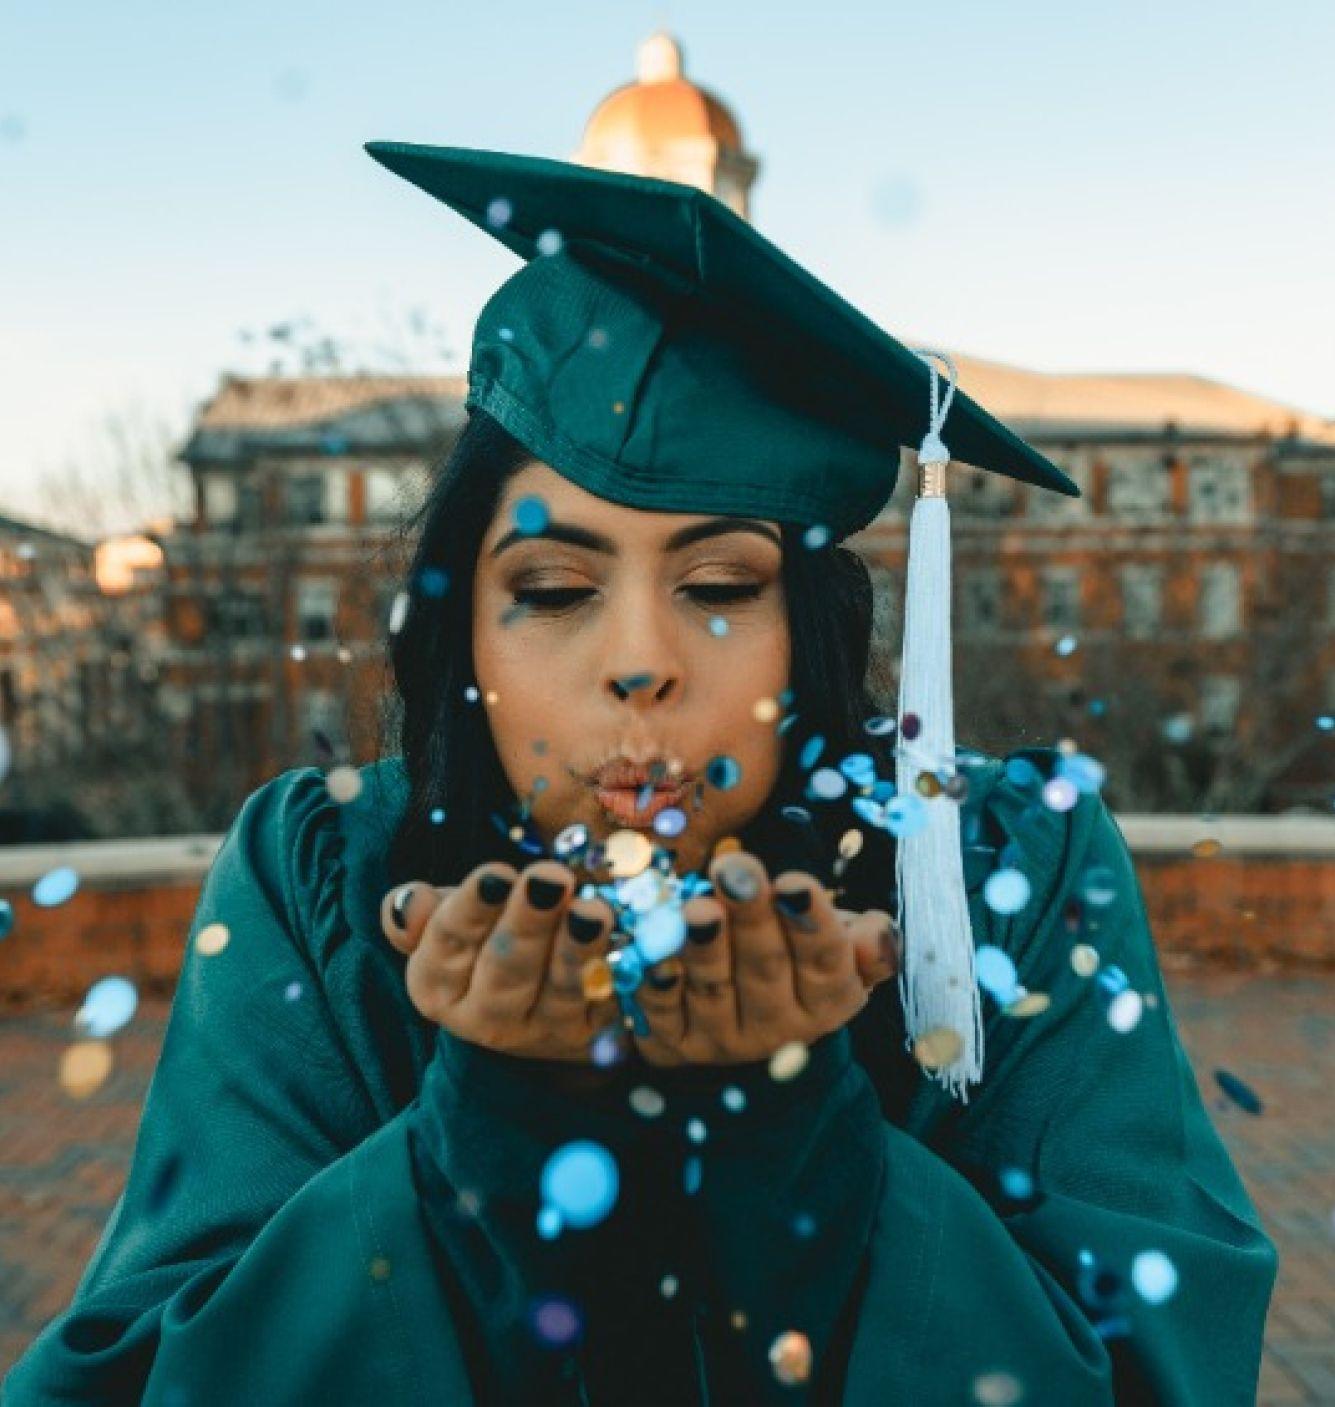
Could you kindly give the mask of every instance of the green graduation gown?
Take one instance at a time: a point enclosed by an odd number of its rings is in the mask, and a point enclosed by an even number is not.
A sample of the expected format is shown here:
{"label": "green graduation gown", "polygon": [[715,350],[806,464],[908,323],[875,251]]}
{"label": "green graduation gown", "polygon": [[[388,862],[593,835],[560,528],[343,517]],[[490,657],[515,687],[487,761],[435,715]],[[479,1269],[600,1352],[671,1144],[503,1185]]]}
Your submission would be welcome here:
{"label": "green graduation gown", "polygon": [[[504,1056],[458,1040],[421,1019],[404,990],[403,961],[379,931],[386,850],[406,789],[398,758],[367,767],[355,802],[335,804],[318,769],[292,769],[258,789],[243,806],[206,877],[127,1183],[69,1307],[44,1329],[4,1381],[2,1407],[63,1403],[466,1404],[473,1402],[971,1404],[1251,1404],[1277,1255],[1209,1119],[1171,1017],[1127,846],[1100,797],[1086,795],[1066,814],[1032,804],[993,758],[974,771],[967,804],[1030,879],[1030,902],[1008,917],[983,904],[980,873],[968,883],[975,938],[1010,954],[1026,989],[1051,995],[1048,1011],[1019,1020],[986,997],[986,1074],[966,1105],[952,1100],[905,1056],[894,982],[883,984],[853,1024],[820,1040],[799,1077],[776,1084],[763,1065],[660,1071],[630,1064],[605,1071]],[[603,1224],[546,1238],[536,1233],[539,1170],[555,1147],[593,1137],[617,1158],[621,1194]],[[1132,1031],[1114,1031],[1093,982],[1072,970],[1066,903],[1094,871],[1107,901],[1090,942],[1153,1002]],[[584,1309],[584,1337],[565,1349],[540,1346],[527,1318],[544,1296],[564,1296]],[[806,1382],[780,1381],[769,1348],[789,1330],[807,1336],[814,1362]],[[1138,1293],[1130,1269],[1142,1251],[1166,1256],[1178,1283],[1167,1299]],[[664,1094],[666,1111],[646,1119],[626,1099],[637,1084]],[[192,938],[211,922],[231,932],[223,952],[202,956]]]}

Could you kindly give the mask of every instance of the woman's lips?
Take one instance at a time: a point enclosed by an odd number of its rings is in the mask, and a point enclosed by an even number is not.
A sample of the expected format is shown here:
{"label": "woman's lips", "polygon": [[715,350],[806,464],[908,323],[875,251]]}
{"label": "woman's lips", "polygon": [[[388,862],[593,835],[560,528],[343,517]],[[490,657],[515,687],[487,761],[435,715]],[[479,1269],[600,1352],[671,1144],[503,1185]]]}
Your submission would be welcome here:
{"label": "woman's lips", "polygon": [[657,815],[668,808],[681,805],[685,799],[689,788],[685,781],[671,788],[655,789],[641,808],[636,805],[645,789],[641,787],[596,788],[597,800],[606,812],[620,822],[631,827],[648,826]]}

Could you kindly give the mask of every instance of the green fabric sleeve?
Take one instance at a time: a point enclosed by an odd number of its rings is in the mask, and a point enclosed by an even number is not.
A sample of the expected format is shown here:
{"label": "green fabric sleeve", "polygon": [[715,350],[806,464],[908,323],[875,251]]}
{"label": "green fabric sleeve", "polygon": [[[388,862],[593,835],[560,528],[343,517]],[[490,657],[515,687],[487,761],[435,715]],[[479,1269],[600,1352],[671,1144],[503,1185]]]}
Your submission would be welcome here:
{"label": "green fabric sleeve", "polygon": [[[1072,813],[1057,814],[1002,784],[990,809],[1032,885],[1030,903],[1018,915],[998,916],[978,900],[972,908],[976,942],[997,944],[1014,958],[1022,985],[1052,997],[1048,1011],[1025,1019],[1008,1017],[986,996],[986,1075],[966,1106],[951,1105],[933,1085],[915,1103],[905,1128],[883,1126],[886,1177],[871,1243],[870,1273],[851,1357],[845,1401],[858,1407],[898,1400],[940,1405],[976,1401],[979,1388],[1004,1393],[1013,1378],[1027,1407],[1136,1402],[1206,1407],[1253,1403],[1276,1254],[1210,1120],[1172,1019],[1131,858],[1119,829],[1099,796],[1084,796]],[[1134,1030],[1114,1031],[1095,983],[1075,973],[1069,955],[1078,941],[1099,949],[1103,971],[1116,965],[1150,1002]],[[1147,1251],[1166,1255],[1178,1277],[1175,1294],[1157,1304],[1139,1294],[1131,1276],[1136,1257]],[[1004,1180],[1015,1169],[1033,1180],[1031,1196]]]}
{"label": "green fabric sleeve", "polygon": [[[3,1407],[47,1407],[59,1403],[237,1404],[242,1402],[351,1404],[468,1402],[463,1364],[428,1254],[428,1233],[413,1191],[407,1137],[411,1107],[387,1119],[347,1052],[312,962],[303,925],[337,875],[336,839],[319,773],[287,772],[249,797],[225,839],[203,886],[161,1054],[145,1103],[129,1178],[69,1308],[46,1326],[4,1380]],[[203,957],[192,941],[204,925],[226,923],[231,938],[223,952]]]}

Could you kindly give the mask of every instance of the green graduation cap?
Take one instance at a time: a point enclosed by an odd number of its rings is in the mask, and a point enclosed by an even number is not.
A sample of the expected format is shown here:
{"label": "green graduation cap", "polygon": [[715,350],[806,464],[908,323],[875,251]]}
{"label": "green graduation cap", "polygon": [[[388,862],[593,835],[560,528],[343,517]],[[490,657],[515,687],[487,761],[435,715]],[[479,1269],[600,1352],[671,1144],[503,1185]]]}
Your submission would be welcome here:
{"label": "green graduation cap", "polygon": [[[880,328],[721,202],[695,187],[526,155],[374,141],[365,148],[377,161],[461,214],[527,261],[489,300],[477,321],[470,362],[468,403],[486,410],[538,457],[592,493],[633,506],[663,511],[727,513],[824,526],[838,539],[870,523],[895,490],[901,445],[918,448],[928,427],[929,369],[922,358]],[[955,459],[1068,495],[1080,493],[1063,472],[964,394],[956,393],[948,430]]]}
{"label": "green graduation cap", "polygon": [[[896,488],[901,446],[916,448],[921,478],[912,513],[896,748],[896,798],[888,827],[896,836],[897,917],[905,939],[900,985],[910,1043],[926,1068],[961,1098],[981,1076],[983,1035],[956,803],[945,792],[926,801],[917,782],[928,771],[944,782],[956,769],[950,639],[950,541],[944,478],[951,458],[1073,497],[1080,491],[1062,471],[958,389],[950,357],[902,345],[711,195],[691,186],[526,155],[374,141],[365,148],[377,161],[461,214],[526,261],[485,304],[474,330],[467,405],[487,411],[539,459],[594,495],[645,510],[760,517],[825,530],[835,541],[871,523]],[[938,360],[950,375],[941,397]]]}

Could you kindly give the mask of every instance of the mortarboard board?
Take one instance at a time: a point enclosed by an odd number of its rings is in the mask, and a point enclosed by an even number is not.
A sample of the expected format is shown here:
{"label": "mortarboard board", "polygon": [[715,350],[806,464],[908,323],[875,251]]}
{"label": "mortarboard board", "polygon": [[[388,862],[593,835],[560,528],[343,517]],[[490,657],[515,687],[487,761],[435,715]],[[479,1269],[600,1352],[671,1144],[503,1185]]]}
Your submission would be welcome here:
{"label": "mortarboard board", "polygon": [[[896,791],[908,804],[896,833],[897,900],[906,949],[900,979],[909,1040],[936,1077],[967,1098],[967,1083],[982,1076],[982,1030],[956,805],[944,795],[922,803],[921,775],[955,772],[950,656],[949,525],[943,471],[950,458],[1073,497],[1080,490],[1060,469],[957,388],[950,358],[909,348],[887,333],[716,198],[693,186],[520,154],[392,142],[370,142],[371,157],[455,210],[526,261],[488,300],[476,323],[470,359],[468,403],[489,413],[538,458],[596,496],[647,510],[755,516],[826,529],[835,541],[871,523],[897,486],[900,446],[917,448],[922,477],[912,516],[896,750]],[[934,358],[946,362],[951,379],[942,401]]]}

